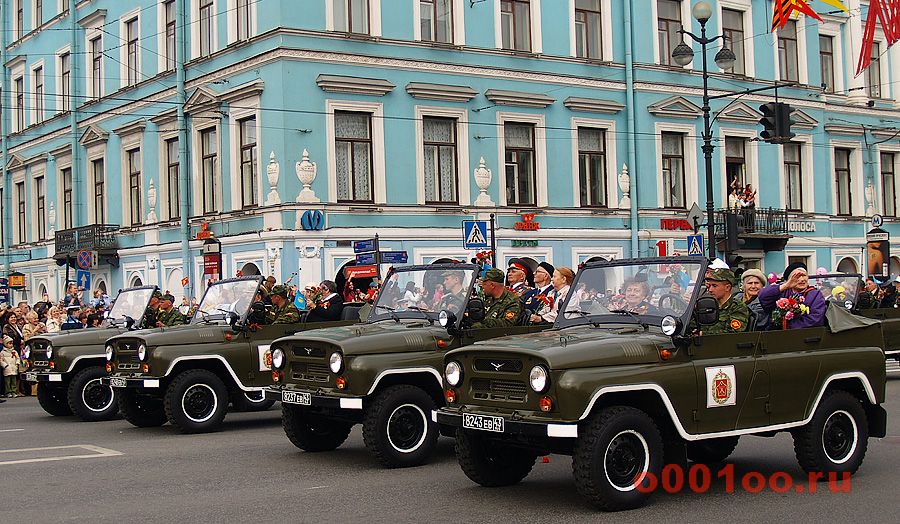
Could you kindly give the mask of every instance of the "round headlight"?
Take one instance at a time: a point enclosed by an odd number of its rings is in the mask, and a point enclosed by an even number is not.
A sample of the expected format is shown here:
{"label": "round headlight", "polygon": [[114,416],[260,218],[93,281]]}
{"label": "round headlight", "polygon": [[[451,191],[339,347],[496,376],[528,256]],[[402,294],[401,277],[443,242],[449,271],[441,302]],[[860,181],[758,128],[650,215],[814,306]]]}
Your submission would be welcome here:
{"label": "round headlight", "polygon": [[30,359],[31,347],[30,345],[26,345],[23,350],[22,353],[22,358],[25,359]]}
{"label": "round headlight", "polygon": [[114,349],[111,345],[107,345],[105,349],[105,352],[107,361],[112,361],[114,356]]}
{"label": "round headlight", "polygon": [[140,361],[144,361],[146,359],[147,355],[147,349],[145,345],[141,343],[138,347],[137,354]]}
{"label": "round headlight", "polygon": [[48,344],[47,348],[46,349],[46,355],[48,360],[52,358],[53,353],[53,349],[52,344]]}
{"label": "round headlight", "polygon": [[457,386],[461,383],[462,373],[462,368],[460,364],[456,361],[450,361],[445,368],[445,378],[450,386]]}
{"label": "round headlight", "polygon": [[439,312],[438,319],[439,323],[441,327],[446,327],[450,322],[450,315],[448,311],[444,310]]}
{"label": "round headlight", "polygon": [[666,335],[670,336],[674,335],[677,331],[678,325],[677,319],[671,315],[667,315],[662,319],[660,324],[662,332]]}
{"label": "round headlight", "polygon": [[272,351],[272,363],[273,369],[280,369],[284,366],[285,362],[285,353],[281,348],[277,348]]}
{"label": "round headlight", "polygon": [[549,383],[548,371],[542,366],[539,365],[532,368],[529,375],[529,380],[531,388],[536,392],[540,393],[546,390]]}
{"label": "round headlight", "polygon": [[330,355],[329,361],[329,366],[331,371],[336,374],[340,373],[343,367],[343,355],[339,352],[335,352]]}

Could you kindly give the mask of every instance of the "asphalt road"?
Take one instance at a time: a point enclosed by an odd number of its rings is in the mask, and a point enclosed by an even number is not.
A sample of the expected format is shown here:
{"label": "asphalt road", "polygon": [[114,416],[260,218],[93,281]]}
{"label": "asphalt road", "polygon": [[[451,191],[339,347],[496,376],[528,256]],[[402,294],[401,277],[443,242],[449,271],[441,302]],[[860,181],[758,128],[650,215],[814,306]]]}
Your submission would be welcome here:
{"label": "asphalt road", "polygon": [[[548,462],[539,461],[530,476],[518,486],[495,489],[481,488],[467,479],[456,464],[452,439],[441,438],[437,455],[430,465],[406,470],[385,470],[378,467],[366,451],[358,426],[339,451],[321,454],[300,453],[283,435],[278,408],[262,413],[228,415],[223,432],[186,437],[168,426],[140,430],[121,420],[99,423],[81,423],[72,418],[55,418],[43,413],[34,398],[14,399],[0,406],[0,474],[3,478],[4,522],[175,522],[186,519],[213,522],[286,521],[293,522],[391,522],[547,522],[563,519],[627,522],[669,521],[690,522],[781,521],[808,522],[895,522],[900,509],[896,490],[900,460],[900,371],[889,374],[886,408],[889,414],[888,438],[870,440],[866,459],[858,474],[851,479],[849,492],[831,493],[827,484],[819,484],[816,494],[807,492],[804,474],[795,461],[790,436],[784,433],[772,438],[744,437],[729,462],[734,465],[735,491],[727,494],[724,482],[715,478],[706,493],[659,493],[646,508],[608,515],[590,508],[575,491],[569,457],[553,455]],[[743,490],[741,479],[750,471],[768,476],[783,471],[806,490],[777,493],[768,488],[756,494]]]}

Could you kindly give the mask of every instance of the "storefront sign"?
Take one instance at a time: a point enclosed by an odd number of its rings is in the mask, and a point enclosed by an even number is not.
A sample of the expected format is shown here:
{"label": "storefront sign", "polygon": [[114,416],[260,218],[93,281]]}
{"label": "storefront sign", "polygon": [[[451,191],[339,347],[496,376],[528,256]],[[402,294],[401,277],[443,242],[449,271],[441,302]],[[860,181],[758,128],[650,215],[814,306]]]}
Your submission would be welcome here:
{"label": "storefront sign", "polygon": [[216,275],[220,274],[221,256],[220,254],[206,254],[203,256],[204,264],[204,275]]}
{"label": "storefront sign", "polygon": [[377,266],[371,265],[362,265],[360,266],[350,266],[345,268],[345,276],[347,279],[366,278],[373,278],[378,276],[378,270]]}
{"label": "storefront sign", "polygon": [[522,231],[538,231],[540,228],[540,222],[534,222],[535,214],[531,213],[532,214],[522,214],[522,221],[514,223],[514,229]]}
{"label": "storefront sign", "polygon": [[12,289],[23,289],[26,287],[25,280],[25,275],[19,272],[15,272],[8,275],[8,287]]}
{"label": "storefront sign", "polygon": [[209,231],[209,224],[204,221],[201,225],[201,230],[197,233],[196,238],[199,239],[209,239],[214,237],[213,231]]}
{"label": "storefront sign", "polygon": [[536,240],[511,240],[511,247],[538,247],[540,241]]}
{"label": "storefront sign", "polygon": [[869,275],[878,276],[889,276],[888,271],[888,262],[890,259],[890,250],[889,233],[879,228],[873,228],[866,234],[867,240],[867,267]]}
{"label": "storefront sign", "polygon": [[660,219],[660,228],[664,230],[678,230],[693,231],[693,227],[687,220],[683,219]]}
{"label": "storefront sign", "polygon": [[813,221],[788,221],[788,228],[789,232],[816,232],[816,223]]}

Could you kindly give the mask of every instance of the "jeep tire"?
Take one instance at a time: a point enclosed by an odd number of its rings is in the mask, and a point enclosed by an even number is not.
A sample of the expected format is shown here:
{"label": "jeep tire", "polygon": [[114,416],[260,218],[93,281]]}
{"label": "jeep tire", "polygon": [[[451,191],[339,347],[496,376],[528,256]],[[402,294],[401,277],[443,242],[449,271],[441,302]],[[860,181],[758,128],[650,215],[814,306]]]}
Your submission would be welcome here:
{"label": "jeep tire", "polygon": [[165,413],[169,422],[183,433],[188,434],[210,432],[219,428],[223,421],[227,412],[228,398],[228,389],[219,377],[210,371],[203,369],[193,369],[182,372],[174,378],[166,389],[165,396]]}
{"label": "jeep tire", "polygon": [[137,427],[155,427],[163,425],[167,420],[162,399],[151,395],[141,394],[136,391],[127,389],[118,392],[117,397],[118,407],[124,418],[130,423]]}
{"label": "jeep tire", "polygon": [[235,389],[231,395],[232,404],[234,411],[241,412],[256,412],[265,411],[271,408],[274,404],[276,400],[266,399],[263,391],[246,391]]}
{"label": "jeep tire", "polygon": [[461,468],[468,478],[480,485],[486,487],[497,487],[508,486],[516,484],[528,476],[534,465],[537,456],[535,452],[520,448],[512,447],[507,443],[494,442],[480,434],[464,430],[457,430],[455,447],[457,458]]}
{"label": "jeep tire", "polygon": [[[622,406],[613,406],[602,410],[580,429],[573,456],[573,471],[578,492],[596,506],[605,511],[616,511],[636,508],[642,506],[651,494],[640,491],[637,485],[641,475],[645,473],[659,479],[663,464],[663,443],[657,426],[647,414],[635,408]],[[648,480],[642,480],[641,485],[647,485]]]}
{"label": "jeep tire", "polygon": [[332,451],[340,446],[347,438],[352,428],[353,424],[309,413],[306,409],[301,406],[282,403],[282,424],[287,437],[296,447],[308,452]]}
{"label": "jeep tire", "polygon": [[61,386],[51,386],[46,383],[38,383],[37,395],[40,406],[49,414],[55,416],[65,416],[73,414],[68,404],[66,388]]}
{"label": "jeep tire", "polygon": [[439,433],[438,425],[431,420],[431,413],[435,408],[435,402],[429,394],[416,386],[408,385],[398,385],[386,388],[376,395],[375,399],[366,411],[363,423],[363,437],[366,446],[383,466],[390,468],[418,466],[426,462],[433,452]]}
{"label": "jeep tire", "polygon": [[101,378],[107,376],[105,369],[95,365],[79,371],[72,379],[69,384],[67,393],[68,405],[73,413],[83,421],[92,422],[109,420],[115,417],[118,412],[118,408],[115,389],[110,386],[101,384]]}
{"label": "jeep tire", "polygon": [[866,452],[869,433],[866,415],[860,400],[849,392],[839,390],[826,393],[819,404],[810,422],[792,432],[796,457],[802,469],[808,473],[855,473],[863,461]]}
{"label": "jeep tire", "polygon": [[687,455],[689,460],[696,463],[705,464],[713,464],[725,461],[733,452],[737,445],[739,440],[739,436],[702,440],[687,443]]}

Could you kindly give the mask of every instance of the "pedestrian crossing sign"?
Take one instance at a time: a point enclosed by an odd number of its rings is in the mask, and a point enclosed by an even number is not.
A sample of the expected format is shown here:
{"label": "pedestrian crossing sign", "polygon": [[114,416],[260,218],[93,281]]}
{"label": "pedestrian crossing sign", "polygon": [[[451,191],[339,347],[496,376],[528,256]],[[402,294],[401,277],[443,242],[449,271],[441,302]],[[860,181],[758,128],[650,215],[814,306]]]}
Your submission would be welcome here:
{"label": "pedestrian crossing sign", "polygon": [[703,239],[703,235],[687,235],[688,255],[691,256],[704,256]]}
{"label": "pedestrian crossing sign", "polygon": [[468,220],[463,222],[463,227],[464,249],[485,249],[489,247],[487,236],[487,221],[480,221]]}

